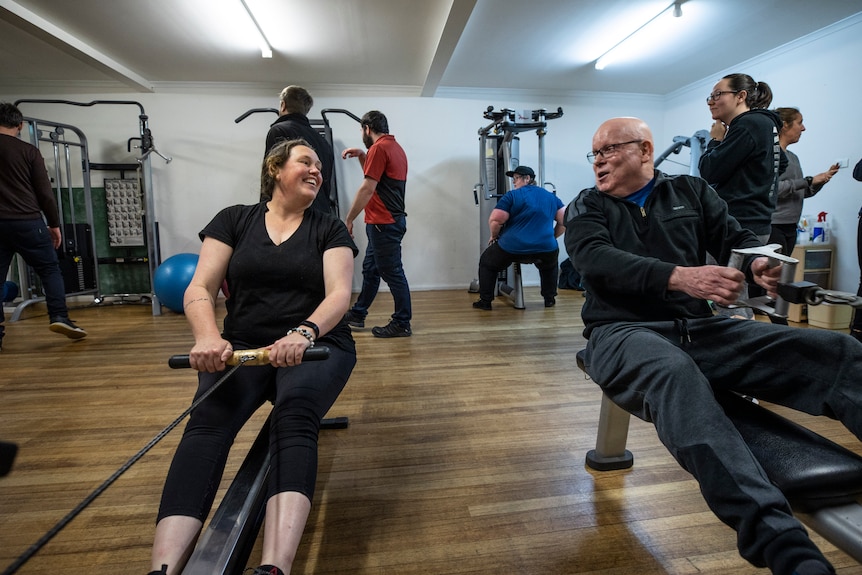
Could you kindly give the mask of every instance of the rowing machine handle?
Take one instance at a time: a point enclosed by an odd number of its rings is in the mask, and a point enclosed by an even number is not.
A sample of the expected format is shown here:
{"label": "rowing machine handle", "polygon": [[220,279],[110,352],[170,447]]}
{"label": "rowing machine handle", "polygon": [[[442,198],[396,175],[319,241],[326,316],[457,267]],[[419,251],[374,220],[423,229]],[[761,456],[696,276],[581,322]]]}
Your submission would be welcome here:
{"label": "rowing machine handle", "polygon": [[[226,365],[232,366],[242,363],[245,365],[254,366],[269,365],[269,349],[262,349],[244,350],[240,350],[234,351],[233,355],[227,360]],[[323,360],[328,358],[330,354],[330,349],[325,346],[316,347],[307,349],[303,355],[303,361],[310,361]],[[168,361],[168,366],[175,369],[184,368],[190,368],[190,356],[186,354],[171,356]]]}

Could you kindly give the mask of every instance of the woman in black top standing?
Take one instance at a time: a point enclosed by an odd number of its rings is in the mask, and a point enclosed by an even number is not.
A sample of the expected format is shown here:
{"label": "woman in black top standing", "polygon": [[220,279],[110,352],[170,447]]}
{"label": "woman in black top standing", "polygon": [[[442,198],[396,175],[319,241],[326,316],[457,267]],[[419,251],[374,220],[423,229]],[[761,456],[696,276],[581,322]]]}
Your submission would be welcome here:
{"label": "woman in black top standing", "polygon": [[711,140],[699,161],[700,176],[707,180],[727,203],[730,215],[734,216],[743,228],[750,229],[765,242],[771,231],[771,217],[775,204],[775,194],[779,174],[786,165],[786,157],[780,168],[782,152],[779,142],[779,132],[783,124],[777,112],[766,109],[772,102],[772,91],[765,82],[756,82],[747,74],[731,74],[721,79],[706,100],[714,122],[710,131]]}
{"label": "woman in black top standing", "polygon": [[[699,161],[700,176],[706,180],[727,203],[729,212],[743,227],[755,233],[762,242],[766,243],[771,232],[771,220],[775,205],[779,174],[786,168],[787,160],[779,144],[779,132],[783,123],[777,113],[767,109],[772,101],[772,89],[764,82],[757,82],[747,74],[734,73],[723,77],[713,88],[706,101],[714,122],[710,131],[711,140]],[[752,318],[754,314],[747,308],[729,310],[721,309],[720,314]],[[762,295],[763,291],[757,286],[749,286],[750,290],[741,297]]]}

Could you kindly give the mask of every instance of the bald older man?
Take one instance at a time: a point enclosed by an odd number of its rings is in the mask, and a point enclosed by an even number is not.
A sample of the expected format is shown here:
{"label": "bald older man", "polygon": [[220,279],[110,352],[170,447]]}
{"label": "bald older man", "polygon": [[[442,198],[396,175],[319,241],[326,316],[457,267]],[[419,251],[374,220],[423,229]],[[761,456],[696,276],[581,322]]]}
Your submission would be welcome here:
{"label": "bald older man", "polygon": [[589,375],[619,407],[654,425],[662,442],[681,466],[695,476],[708,505],[719,518],[737,531],[739,552],[745,559],[778,575],[817,575],[835,572],[793,514],[782,492],[774,487],[714,397],[717,390],[730,390],[813,414],[839,418],[857,437],[862,437],[862,395],[858,379],[862,369],[862,345],[850,336],[825,330],[802,330],[780,325],[713,316],[707,299],[727,306],[736,300],[746,279],[756,282],[774,296],[781,269],[768,269],[766,258],[748,257],[742,271],[721,265],[706,265],[707,252],[726,265],[732,249],[761,245],[756,236],[728,215],[727,206],[703,179],[686,175],[669,176],[654,169],[654,141],[648,125],[636,118],[615,118],[602,123],[594,135],[588,159],[594,164],[595,187],[583,190],[566,209],[565,246],[589,293],[582,312]]}

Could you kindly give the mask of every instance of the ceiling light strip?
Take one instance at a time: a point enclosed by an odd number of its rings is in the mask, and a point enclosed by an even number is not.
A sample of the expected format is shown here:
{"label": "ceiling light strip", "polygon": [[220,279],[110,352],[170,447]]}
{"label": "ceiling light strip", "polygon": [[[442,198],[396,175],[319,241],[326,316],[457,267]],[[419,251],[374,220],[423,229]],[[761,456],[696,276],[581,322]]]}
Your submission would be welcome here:
{"label": "ceiling light strip", "polygon": [[595,65],[595,70],[603,70],[610,60],[612,60],[611,55],[618,50],[633,37],[673,7],[673,17],[682,17],[681,4],[686,0],[676,0],[663,9],[657,14],[607,51],[596,60]]}
{"label": "ceiling light strip", "polygon": [[258,22],[245,0],[239,0],[252,22],[259,35],[259,39],[258,41],[261,51],[262,58],[272,58],[273,53],[271,45]]}

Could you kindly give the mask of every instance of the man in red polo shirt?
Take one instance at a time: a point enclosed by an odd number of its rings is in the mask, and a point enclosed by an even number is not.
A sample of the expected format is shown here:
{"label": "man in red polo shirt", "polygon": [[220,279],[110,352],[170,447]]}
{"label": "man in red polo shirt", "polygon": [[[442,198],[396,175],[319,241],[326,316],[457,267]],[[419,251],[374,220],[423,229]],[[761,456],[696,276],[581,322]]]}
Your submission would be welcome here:
{"label": "man in red polo shirt", "polygon": [[342,158],[357,157],[363,169],[364,179],[344,221],[353,236],[353,220],[364,210],[368,242],[363,263],[363,283],[358,299],[344,317],[351,327],[362,328],[370,306],[377,295],[381,278],[388,284],[393,297],[395,310],[386,326],[372,328],[372,334],[379,338],[408,337],[412,335],[410,324],[412,313],[409,285],[402,266],[401,243],[406,230],[405,194],[408,163],[403,149],[389,132],[388,121],[384,114],[378,111],[370,111],[361,118],[362,139],[368,153],[358,148],[349,148],[343,151]]}

